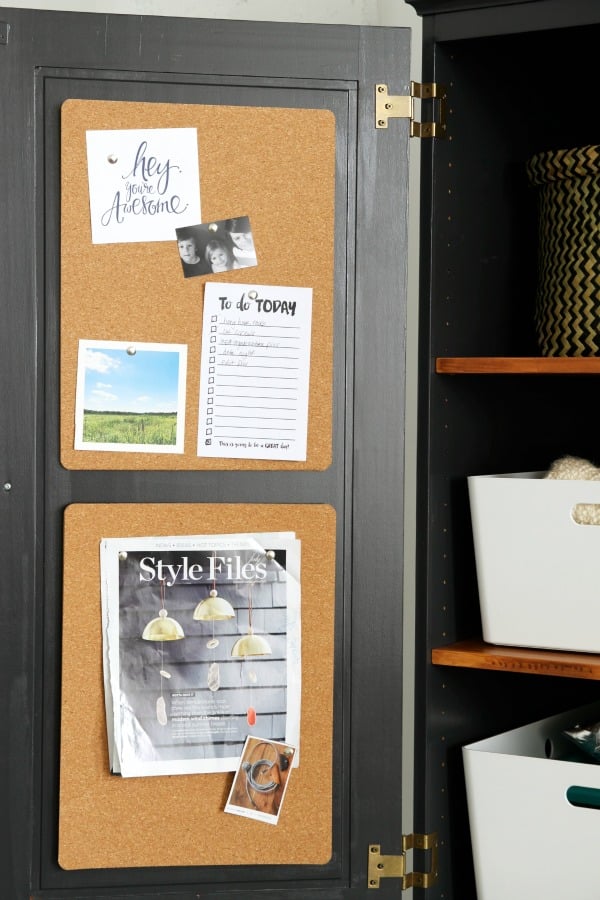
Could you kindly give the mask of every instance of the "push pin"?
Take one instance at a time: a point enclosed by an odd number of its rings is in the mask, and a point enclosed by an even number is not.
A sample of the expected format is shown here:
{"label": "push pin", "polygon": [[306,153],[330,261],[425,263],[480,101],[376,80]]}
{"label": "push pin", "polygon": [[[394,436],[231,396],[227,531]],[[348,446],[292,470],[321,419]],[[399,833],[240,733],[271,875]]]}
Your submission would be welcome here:
{"label": "push pin", "polygon": [[216,232],[218,229],[218,225],[214,223],[210,223],[212,224],[209,224],[208,229],[213,232]]}
{"label": "push pin", "polygon": [[136,354],[136,349],[134,345],[128,347],[126,352],[127,352],[128,355],[133,356]]}
{"label": "push pin", "polygon": [[118,162],[118,157],[116,154],[112,153],[108,155],[107,159],[110,164],[114,164]]}
{"label": "push pin", "polygon": [[250,299],[257,299],[258,295],[258,294],[256,290],[252,290],[248,292],[248,295]]}

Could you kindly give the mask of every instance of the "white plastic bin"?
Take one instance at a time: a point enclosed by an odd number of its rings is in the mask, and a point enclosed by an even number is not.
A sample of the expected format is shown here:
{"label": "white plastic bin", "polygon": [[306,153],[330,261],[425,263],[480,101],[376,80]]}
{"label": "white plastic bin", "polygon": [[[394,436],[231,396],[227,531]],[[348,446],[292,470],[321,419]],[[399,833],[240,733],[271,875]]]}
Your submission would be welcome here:
{"label": "white plastic bin", "polygon": [[[600,721],[600,703],[537,722],[464,747],[463,756],[478,900],[598,900],[600,896],[600,764],[546,757],[549,750],[555,755],[579,754],[577,748],[559,734],[562,729]],[[567,791],[574,802],[583,795],[599,808],[576,806],[567,799]]]}
{"label": "white plastic bin", "polygon": [[578,524],[573,518],[573,509],[578,504],[600,504],[600,482],[544,479],[543,473],[525,472],[499,475],[470,476],[468,480],[483,636],[487,642],[528,647],[593,652],[600,652],[600,526]]}

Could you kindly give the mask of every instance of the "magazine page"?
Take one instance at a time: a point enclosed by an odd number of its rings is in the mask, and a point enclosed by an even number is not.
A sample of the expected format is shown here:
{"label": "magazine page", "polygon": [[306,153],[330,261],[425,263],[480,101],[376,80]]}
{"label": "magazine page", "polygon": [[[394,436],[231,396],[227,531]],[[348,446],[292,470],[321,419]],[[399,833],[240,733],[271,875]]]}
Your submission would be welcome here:
{"label": "magazine page", "polygon": [[106,712],[111,771],[124,777],[236,771],[247,736],[287,743],[299,749],[301,678],[300,543],[292,532],[274,533],[103,539],[101,546],[103,649]]}

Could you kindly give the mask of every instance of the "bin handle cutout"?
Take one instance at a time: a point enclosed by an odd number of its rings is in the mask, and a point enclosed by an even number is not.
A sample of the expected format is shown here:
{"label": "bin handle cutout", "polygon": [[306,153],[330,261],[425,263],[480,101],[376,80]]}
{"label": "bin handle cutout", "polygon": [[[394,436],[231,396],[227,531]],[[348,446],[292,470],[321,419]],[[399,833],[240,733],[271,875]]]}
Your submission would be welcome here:
{"label": "bin handle cutout", "polygon": [[598,526],[600,525],[600,504],[596,503],[576,503],[571,510],[571,518],[576,524]]}
{"label": "bin handle cutout", "polygon": [[600,789],[574,785],[567,789],[566,794],[567,801],[573,806],[600,810]]}

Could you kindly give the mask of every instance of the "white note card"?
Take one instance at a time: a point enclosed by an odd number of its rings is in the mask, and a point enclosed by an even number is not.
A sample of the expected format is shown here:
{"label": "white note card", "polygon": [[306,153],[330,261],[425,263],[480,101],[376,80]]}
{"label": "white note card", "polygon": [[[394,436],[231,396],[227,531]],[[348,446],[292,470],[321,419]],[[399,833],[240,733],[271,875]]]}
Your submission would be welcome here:
{"label": "white note card", "polygon": [[86,131],[92,242],[96,244],[165,241],[174,241],[176,228],[200,222],[200,183],[197,128],[172,128],[171,129],[113,130]]}
{"label": "white note card", "polygon": [[198,456],[212,457],[306,461],[312,306],[311,288],[218,283],[208,282],[205,286],[202,349],[198,446]]}

